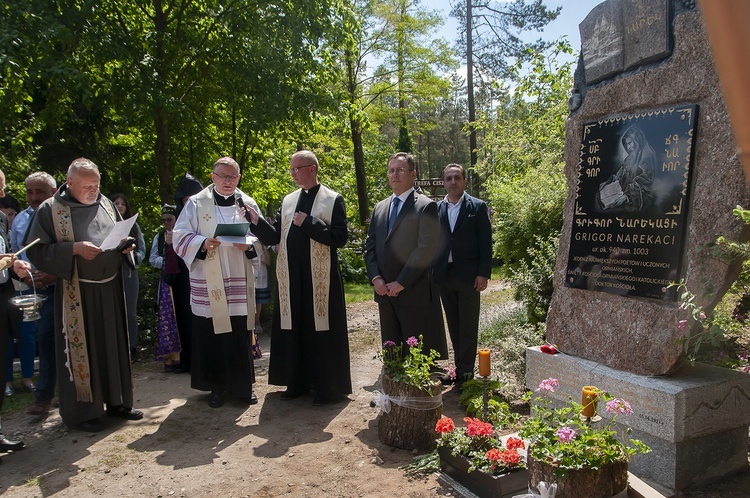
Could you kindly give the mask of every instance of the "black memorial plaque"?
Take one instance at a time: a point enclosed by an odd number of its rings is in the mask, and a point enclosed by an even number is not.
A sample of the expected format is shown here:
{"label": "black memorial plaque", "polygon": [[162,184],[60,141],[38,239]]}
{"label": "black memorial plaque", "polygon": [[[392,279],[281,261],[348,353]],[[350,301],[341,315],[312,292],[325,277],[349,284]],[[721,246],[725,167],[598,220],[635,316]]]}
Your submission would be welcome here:
{"label": "black memorial plaque", "polygon": [[675,299],[667,290],[668,284],[680,278],[689,199],[693,139],[698,105],[685,105],[624,116],[617,116],[585,124],[580,151],[571,239],[565,283],[568,287],[659,299]]}

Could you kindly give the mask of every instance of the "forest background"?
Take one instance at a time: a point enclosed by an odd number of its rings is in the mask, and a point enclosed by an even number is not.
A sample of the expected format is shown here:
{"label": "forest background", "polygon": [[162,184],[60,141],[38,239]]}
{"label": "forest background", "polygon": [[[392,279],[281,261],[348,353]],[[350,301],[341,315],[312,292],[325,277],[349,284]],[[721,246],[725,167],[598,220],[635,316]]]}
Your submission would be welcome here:
{"label": "forest background", "polygon": [[[10,192],[24,204],[23,178],[32,171],[45,170],[62,183],[70,160],[85,155],[101,166],[101,193],[125,192],[139,216],[148,248],[160,226],[160,205],[173,202],[175,185],[186,172],[206,183],[214,160],[228,154],[241,165],[240,188],[255,198],[267,215],[274,215],[283,196],[295,188],[288,173],[290,153],[305,147],[319,154],[320,180],[345,196],[350,224],[350,242],[342,252],[343,277],[349,282],[367,282],[361,254],[371,208],[390,193],[385,172],[387,158],[395,151],[410,151],[416,156],[419,178],[436,178],[445,164],[456,162],[469,167],[469,192],[489,201],[494,232],[494,255],[506,274],[521,280],[530,322],[543,321],[552,287],[551,278],[567,186],[563,173],[564,126],[572,80],[572,48],[566,39],[528,41],[558,15],[562,7],[547,8],[542,0],[451,0],[450,15],[460,27],[452,42],[435,36],[445,19],[416,0],[116,0],[25,0],[5,3],[0,10],[0,168],[5,172]],[[152,307],[154,270],[142,264],[142,303]],[[153,313],[138,313],[145,322]]]}

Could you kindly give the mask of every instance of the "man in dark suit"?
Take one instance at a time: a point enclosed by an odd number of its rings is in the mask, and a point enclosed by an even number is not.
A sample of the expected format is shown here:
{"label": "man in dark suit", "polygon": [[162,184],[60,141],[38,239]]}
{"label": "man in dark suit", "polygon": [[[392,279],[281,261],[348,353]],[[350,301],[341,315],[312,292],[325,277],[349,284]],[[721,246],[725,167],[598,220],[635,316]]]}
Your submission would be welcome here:
{"label": "man in dark suit", "polygon": [[387,173],[393,195],[378,203],[373,211],[365,247],[365,261],[369,277],[374,287],[375,299],[379,307],[382,341],[392,341],[398,344],[405,342],[408,337],[423,335],[423,347],[427,353],[431,348],[440,353],[440,358],[447,358],[447,346],[437,288],[431,280],[430,269],[439,240],[439,230],[436,202],[414,191],[416,167],[413,155],[403,152],[392,155],[388,162]]}
{"label": "man in dark suit", "polygon": [[486,289],[491,270],[492,237],[490,220],[486,203],[465,193],[467,181],[464,167],[458,164],[449,164],[443,170],[442,174],[444,187],[447,193],[446,198],[438,203],[438,213],[441,231],[441,244],[434,263],[433,274],[434,280],[439,286],[441,298],[455,355],[456,373],[455,379],[447,375],[441,379],[444,384],[455,383],[459,385],[473,377],[477,345],[480,304],[480,292]]}

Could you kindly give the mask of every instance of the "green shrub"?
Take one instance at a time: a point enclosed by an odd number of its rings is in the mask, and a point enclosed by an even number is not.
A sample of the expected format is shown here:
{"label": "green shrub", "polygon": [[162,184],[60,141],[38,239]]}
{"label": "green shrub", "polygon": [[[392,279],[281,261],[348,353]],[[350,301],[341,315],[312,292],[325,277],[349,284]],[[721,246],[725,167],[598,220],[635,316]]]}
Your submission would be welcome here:
{"label": "green shrub", "polygon": [[508,275],[524,261],[529,262],[534,257],[529,254],[529,248],[534,246],[537,238],[546,238],[554,234],[559,234],[562,226],[562,215],[565,198],[567,194],[567,184],[564,176],[562,163],[554,163],[538,169],[532,169],[521,175],[510,180],[497,183],[490,188],[490,204],[492,208],[493,237],[494,241],[494,256],[504,263]]}
{"label": "green shrub", "polygon": [[526,322],[524,309],[514,308],[503,316],[492,321],[480,329],[479,338],[480,344],[487,345],[497,352],[500,358],[494,365],[494,369],[498,373],[497,377],[502,379],[508,390],[508,395],[519,396],[524,392],[526,364],[525,352],[528,346],[543,345],[545,332],[544,324],[532,325]]}
{"label": "green shrub", "polygon": [[559,233],[554,233],[546,237],[536,237],[533,245],[528,248],[529,259],[521,261],[518,269],[509,276],[515,287],[515,297],[524,303],[528,322],[533,324],[544,322],[551,302],[553,287],[553,278],[558,247]]}

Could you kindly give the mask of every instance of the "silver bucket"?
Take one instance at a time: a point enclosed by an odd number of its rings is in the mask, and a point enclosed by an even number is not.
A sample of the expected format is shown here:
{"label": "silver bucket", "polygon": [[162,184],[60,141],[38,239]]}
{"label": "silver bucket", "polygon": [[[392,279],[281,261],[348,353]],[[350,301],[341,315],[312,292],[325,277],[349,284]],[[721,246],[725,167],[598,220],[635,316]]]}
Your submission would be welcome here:
{"label": "silver bucket", "polygon": [[47,298],[47,296],[34,293],[33,295],[23,295],[10,298],[10,302],[17,307],[23,312],[23,322],[29,322],[38,320],[40,317],[40,310],[44,302]]}

